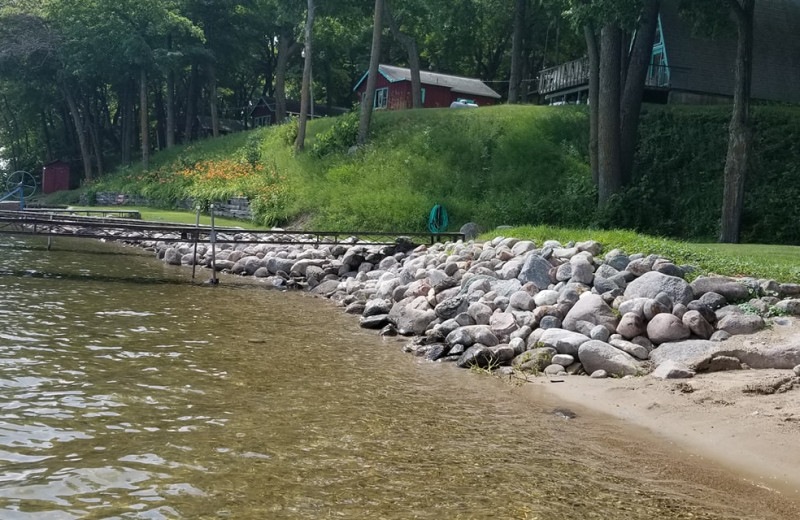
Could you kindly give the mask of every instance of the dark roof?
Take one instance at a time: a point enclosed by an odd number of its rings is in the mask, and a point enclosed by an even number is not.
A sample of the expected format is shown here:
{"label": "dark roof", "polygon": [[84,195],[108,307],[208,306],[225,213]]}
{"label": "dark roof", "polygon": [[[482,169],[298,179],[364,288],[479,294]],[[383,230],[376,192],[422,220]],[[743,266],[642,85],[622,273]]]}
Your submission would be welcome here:
{"label": "dark roof", "polygon": [[[479,79],[436,73],[427,71],[420,71],[421,83],[428,85],[437,85],[446,87],[456,93],[487,97],[498,99],[502,97],[499,94],[489,87]],[[410,69],[388,65],[380,64],[379,69],[380,74],[384,76],[389,82],[411,81]],[[357,90],[368,74],[367,71],[355,86],[353,90]]]}
{"label": "dark roof", "polygon": [[[680,17],[676,1],[662,2],[661,19],[667,58],[670,69],[670,86],[675,89],[732,96],[735,74],[735,63],[737,40],[735,28],[713,38],[692,34],[691,25]],[[800,24],[800,0],[771,0],[766,2],[756,2],[755,11],[752,96],[757,99],[780,101],[800,102],[800,40],[797,35]]]}

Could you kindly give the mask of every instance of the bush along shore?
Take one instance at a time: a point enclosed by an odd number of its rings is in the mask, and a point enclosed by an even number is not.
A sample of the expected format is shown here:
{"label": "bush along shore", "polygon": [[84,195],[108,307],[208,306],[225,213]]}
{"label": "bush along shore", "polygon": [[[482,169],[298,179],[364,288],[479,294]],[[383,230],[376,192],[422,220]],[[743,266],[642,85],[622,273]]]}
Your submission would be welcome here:
{"label": "bush along shore", "polygon": [[[215,259],[217,270],[260,278],[266,286],[278,289],[304,289],[338,303],[348,313],[360,315],[360,327],[379,330],[381,335],[410,336],[405,350],[434,362],[452,362],[463,368],[474,367],[560,376],[588,374],[593,378],[652,374],[662,378],[692,377],[696,372],[754,368],[794,369],[800,377],[800,346],[725,347],[730,335],[754,333],[768,326],[788,326],[800,312],[800,284],[781,284],[774,280],[702,276],[686,281],[695,269],[656,255],[630,254],[614,249],[603,254],[601,243],[593,241],[563,244],[551,240],[542,244],[499,237],[484,243],[462,242],[417,246],[400,243],[392,247],[359,242],[311,245],[261,244],[218,244]],[[192,243],[173,244],[155,241],[143,244],[168,264],[212,266],[211,247],[201,245],[195,258]],[[237,240],[251,240],[246,232],[233,236]]]}

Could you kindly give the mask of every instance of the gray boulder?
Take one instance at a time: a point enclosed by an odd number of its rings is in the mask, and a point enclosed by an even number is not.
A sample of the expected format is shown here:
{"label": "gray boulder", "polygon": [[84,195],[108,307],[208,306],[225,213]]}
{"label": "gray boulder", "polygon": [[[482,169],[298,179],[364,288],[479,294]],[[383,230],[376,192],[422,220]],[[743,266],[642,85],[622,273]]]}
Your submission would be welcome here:
{"label": "gray boulder", "polygon": [[627,339],[631,339],[642,334],[646,331],[647,324],[641,315],[631,312],[623,314],[617,327],[616,331],[621,335]]}
{"label": "gray boulder", "polygon": [[765,322],[760,316],[752,314],[728,314],[721,319],[717,324],[718,330],[722,330],[732,335],[749,334],[762,330],[765,326]]}
{"label": "gray boulder", "polygon": [[714,332],[714,328],[702,315],[698,310],[690,310],[685,313],[682,318],[682,322],[688,327],[691,333],[702,339],[709,339]]}
{"label": "gray boulder", "polygon": [[181,265],[182,256],[180,252],[177,248],[169,247],[171,248],[167,248],[164,254],[164,262],[170,265]]}
{"label": "gray boulder", "polygon": [[512,361],[512,366],[522,371],[535,372],[541,372],[547,366],[551,364],[551,360],[556,354],[555,349],[545,347],[529,350],[515,357]]}
{"label": "gray boulder", "polygon": [[421,296],[414,298],[408,298],[394,304],[388,316],[396,326],[400,335],[421,335],[436,318],[436,314],[430,307],[426,297]]}
{"label": "gray boulder", "polygon": [[641,360],[647,360],[649,357],[649,350],[645,347],[623,339],[615,338],[609,339],[608,343],[613,346],[634,357]]}
{"label": "gray boulder", "polygon": [[589,330],[595,325],[603,325],[613,333],[616,329],[619,319],[616,313],[605,302],[601,296],[593,294],[585,294],[569,311],[563,321],[563,328],[573,331],[580,331],[583,327],[579,327],[579,322],[587,322],[593,326]]}
{"label": "gray boulder", "polygon": [[675,379],[690,378],[694,376],[695,372],[686,366],[672,360],[668,360],[657,367],[651,374],[651,376],[661,379]]}
{"label": "gray boulder", "polygon": [[655,299],[659,293],[666,293],[670,298],[673,304],[680,303],[686,305],[693,300],[693,296],[692,289],[686,281],[680,278],[654,271],[650,271],[642,275],[628,284],[625,290],[624,295],[626,299],[639,298],[648,298]]}
{"label": "gray boulder", "polygon": [[671,314],[662,313],[655,316],[647,325],[647,334],[652,343],[659,344],[687,339],[690,335],[690,330],[682,321],[682,320]]}
{"label": "gray boulder", "polygon": [[547,289],[551,282],[550,281],[549,270],[554,266],[540,255],[534,254],[530,254],[527,258],[519,275],[518,278],[522,283],[532,282],[539,290]]}
{"label": "gray boulder", "polygon": [[714,292],[724,297],[730,302],[749,299],[749,291],[747,287],[731,278],[723,277],[714,277],[700,276],[691,283],[691,287],[695,298],[699,298],[709,292]]}
{"label": "gray boulder", "polygon": [[383,314],[388,314],[392,307],[392,301],[385,299],[372,299],[366,302],[362,316],[367,317]]}
{"label": "gray boulder", "polygon": [[544,331],[538,341],[538,345],[552,348],[560,354],[566,354],[574,356],[578,354],[579,347],[584,343],[591,339],[583,334],[567,330],[555,328],[551,328]]}
{"label": "gray boulder", "polygon": [[636,375],[642,371],[642,367],[633,357],[609,344],[595,340],[590,340],[580,346],[578,353],[580,361],[587,373],[592,373],[598,370],[603,370],[607,373],[619,376],[630,375]]}
{"label": "gray boulder", "polygon": [[493,333],[498,337],[507,337],[518,328],[514,315],[506,312],[499,312],[491,315],[489,323]]}
{"label": "gray boulder", "polygon": [[482,368],[487,368],[495,362],[493,352],[487,346],[478,344],[470,347],[460,356],[456,363],[458,367],[465,368],[470,368],[474,366]]}
{"label": "gray boulder", "polygon": [[494,334],[488,325],[473,325],[459,328],[447,335],[445,342],[450,345],[461,344],[467,347],[471,346],[477,343],[490,347],[495,346],[499,344],[498,338]]}
{"label": "gray boulder", "polygon": [[462,312],[466,312],[469,306],[469,301],[465,295],[458,295],[447,299],[438,304],[433,310],[440,319],[445,320],[453,318]]}

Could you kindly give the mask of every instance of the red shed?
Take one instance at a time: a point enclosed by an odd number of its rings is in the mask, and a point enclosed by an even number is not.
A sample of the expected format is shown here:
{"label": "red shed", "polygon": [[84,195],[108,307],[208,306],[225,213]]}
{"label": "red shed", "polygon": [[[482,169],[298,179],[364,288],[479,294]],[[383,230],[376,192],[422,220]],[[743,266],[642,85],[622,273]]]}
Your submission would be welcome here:
{"label": "red shed", "polygon": [[[427,108],[448,107],[455,101],[470,101],[479,106],[493,105],[501,98],[499,94],[478,79],[421,71],[423,107]],[[379,73],[373,105],[375,109],[398,110],[412,108],[410,69],[381,64],[379,68]],[[358,92],[361,99],[365,96],[367,72],[356,85],[353,90]]]}
{"label": "red shed", "polygon": [[43,167],[42,182],[42,193],[47,194],[65,190],[69,190],[70,174],[70,165],[62,161],[57,160],[47,164]]}

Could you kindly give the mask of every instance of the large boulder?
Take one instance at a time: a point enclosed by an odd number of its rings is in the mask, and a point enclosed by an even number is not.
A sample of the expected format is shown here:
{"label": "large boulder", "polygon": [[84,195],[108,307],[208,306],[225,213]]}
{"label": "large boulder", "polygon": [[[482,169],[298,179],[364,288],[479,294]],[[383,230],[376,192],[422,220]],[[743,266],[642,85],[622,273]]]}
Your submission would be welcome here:
{"label": "large boulder", "polygon": [[714,332],[714,328],[703,316],[698,310],[690,310],[683,314],[682,320],[683,322],[693,334],[702,339],[709,339]]}
{"label": "large boulder", "polygon": [[717,329],[722,330],[732,335],[745,334],[751,334],[757,332],[765,327],[765,322],[760,316],[752,314],[736,314],[732,313],[723,317],[717,324]]}
{"label": "large boulder", "polygon": [[449,345],[461,344],[467,347],[471,346],[477,343],[490,347],[498,345],[499,341],[488,325],[474,325],[461,327],[448,334],[445,341]]}
{"label": "large boulder", "polygon": [[388,316],[396,326],[400,334],[405,335],[421,335],[436,318],[436,314],[430,307],[426,297],[420,296],[415,298],[411,297],[400,301],[394,304]]}
{"label": "large boulder", "polygon": [[523,284],[529,282],[533,283],[539,290],[547,289],[550,284],[550,278],[549,273],[553,265],[540,255],[536,254],[530,254],[527,258],[518,277]]}
{"label": "large boulder", "polygon": [[556,328],[551,328],[544,331],[537,344],[539,346],[552,348],[560,354],[566,354],[576,356],[579,348],[583,344],[591,339],[583,334],[567,330]]}
{"label": "large boulder", "polygon": [[503,312],[493,313],[490,318],[489,323],[493,333],[498,337],[507,337],[518,328],[514,315],[511,313]]}
{"label": "large boulder", "polygon": [[636,375],[642,371],[642,367],[633,357],[609,344],[595,340],[591,340],[581,345],[578,352],[578,357],[586,372],[590,374],[598,370],[603,370],[609,374],[621,376],[628,375]]}
{"label": "large boulder", "polygon": [[600,295],[591,294],[585,293],[569,311],[563,321],[563,328],[572,331],[577,332],[581,329],[580,322],[587,322],[593,325],[602,325],[609,329],[609,332],[615,332],[619,319],[616,313],[608,306]]}
{"label": "large boulder", "polygon": [[655,299],[659,293],[666,293],[671,299],[673,304],[680,303],[687,306],[693,299],[693,294],[692,289],[686,281],[680,278],[654,271],[650,271],[642,275],[628,284],[624,292],[625,299],[640,298],[646,298]]}
{"label": "large boulder", "polygon": [[698,299],[705,294],[711,292],[724,296],[728,302],[732,302],[741,300],[745,300],[749,298],[749,291],[747,287],[731,278],[723,277],[712,277],[700,276],[691,283],[691,287],[695,298]]}
{"label": "large boulder", "polygon": [[642,335],[646,330],[647,323],[645,321],[642,316],[633,312],[630,312],[623,314],[617,327],[617,332],[625,338],[630,339]]}
{"label": "large boulder", "polygon": [[460,356],[456,363],[460,368],[470,368],[474,366],[482,368],[487,368],[495,362],[493,351],[486,346],[478,344],[470,347]]}
{"label": "large boulder", "polygon": [[655,315],[647,326],[647,334],[650,340],[655,344],[659,344],[687,339],[690,335],[690,331],[689,327],[685,325],[681,319],[672,314],[663,313]]}

